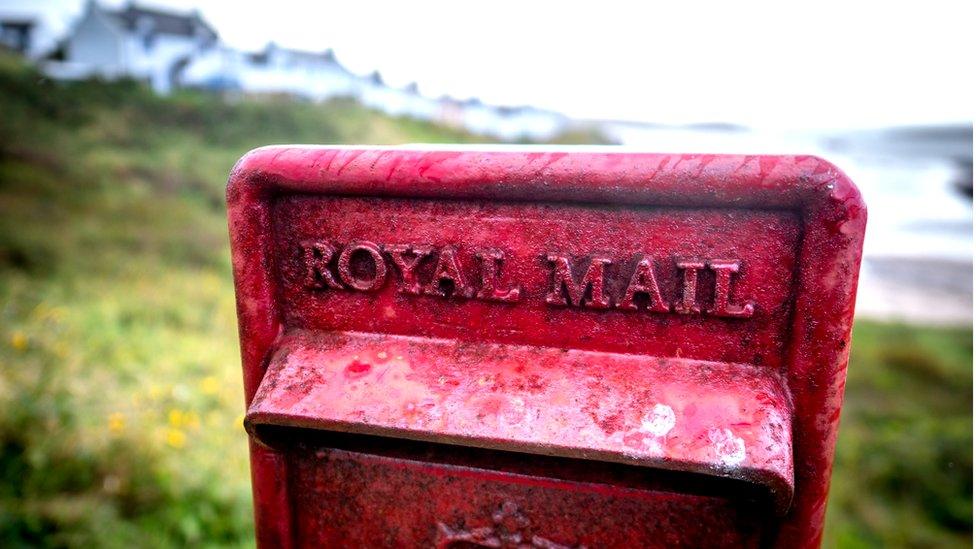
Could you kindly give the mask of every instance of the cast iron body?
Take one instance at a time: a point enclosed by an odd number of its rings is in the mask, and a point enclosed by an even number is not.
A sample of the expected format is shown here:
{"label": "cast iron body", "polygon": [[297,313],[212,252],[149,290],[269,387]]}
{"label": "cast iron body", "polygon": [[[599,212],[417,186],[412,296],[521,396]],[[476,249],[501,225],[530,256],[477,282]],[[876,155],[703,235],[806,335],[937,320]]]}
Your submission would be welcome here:
{"label": "cast iron body", "polygon": [[858,190],[834,166],[814,157],[678,155],[532,150],[428,150],[404,148],[269,147],[250,152],[234,168],[227,191],[244,372],[257,532],[260,546],[473,546],[498,547],[711,546],[815,546],[819,544],[843,391],[866,212]]}

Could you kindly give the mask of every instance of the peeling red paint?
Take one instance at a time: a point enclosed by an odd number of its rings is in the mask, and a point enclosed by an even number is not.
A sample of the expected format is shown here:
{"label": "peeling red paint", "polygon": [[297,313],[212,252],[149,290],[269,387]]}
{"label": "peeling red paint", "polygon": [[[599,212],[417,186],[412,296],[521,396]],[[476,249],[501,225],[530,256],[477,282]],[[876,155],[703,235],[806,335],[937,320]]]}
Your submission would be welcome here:
{"label": "peeling red paint", "polygon": [[370,364],[358,361],[359,360],[354,360],[345,367],[346,377],[352,379],[358,379],[368,374],[372,368]]}

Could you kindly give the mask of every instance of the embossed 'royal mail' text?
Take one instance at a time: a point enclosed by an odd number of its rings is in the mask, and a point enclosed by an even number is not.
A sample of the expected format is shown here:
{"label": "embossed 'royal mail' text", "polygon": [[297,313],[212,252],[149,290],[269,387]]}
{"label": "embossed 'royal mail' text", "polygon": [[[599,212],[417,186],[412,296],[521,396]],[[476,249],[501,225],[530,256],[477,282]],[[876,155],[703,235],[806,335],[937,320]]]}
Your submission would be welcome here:
{"label": "embossed 'royal mail' text", "polygon": [[[635,261],[620,262],[620,266],[633,264],[633,269],[615,269],[621,279],[610,282],[608,273],[616,260],[600,254],[577,257],[557,252],[540,253],[540,263],[548,268],[545,302],[554,307],[572,307],[593,310],[645,311],[649,313],[697,314],[733,318],[750,318],[755,312],[755,304],[748,300],[738,303],[733,302],[733,280],[741,274],[741,262],[735,259],[657,258],[650,255],[639,255]],[[473,261],[462,262],[459,247],[418,244],[380,244],[359,239],[341,245],[321,239],[301,242],[300,249],[305,287],[315,291],[330,290],[377,292],[393,280],[397,292],[408,295],[514,303],[519,302],[524,294],[522,286],[504,273],[505,252],[491,247],[466,250],[465,258]],[[664,295],[656,275],[656,265],[661,261],[671,261],[678,276],[676,283],[668,286],[677,288],[676,295]],[[699,296],[699,279],[707,275],[713,282],[711,296]],[[477,267],[466,271],[463,265],[473,263]],[[610,288],[619,288],[615,295]]]}

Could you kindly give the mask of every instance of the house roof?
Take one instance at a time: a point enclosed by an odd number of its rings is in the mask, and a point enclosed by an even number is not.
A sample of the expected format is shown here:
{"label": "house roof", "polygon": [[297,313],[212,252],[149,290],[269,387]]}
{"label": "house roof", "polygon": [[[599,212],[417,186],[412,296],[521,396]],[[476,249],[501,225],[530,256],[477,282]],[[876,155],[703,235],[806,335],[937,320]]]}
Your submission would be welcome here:
{"label": "house roof", "polygon": [[31,28],[37,24],[35,20],[26,18],[7,18],[0,15],[0,26],[7,28]]}
{"label": "house roof", "polygon": [[154,34],[164,34],[189,37],[196,36],[201,30],[216,39],[217,33],[207,22],[202,19],[198,13],[183,14],[161,11],[137,6],[130,4],[122,10],[108,13],[121,22],[124,28],[130,31],[137,31],[141,21],[151,21],[151,29]]}
{"label": "house roof", "polygon": [[349,75],[354,75],[347,68],[340,63],[331,47],[322,52],[317,52],[285,48],[282,47],[273,42],[269,42],[263,50],[245,54],[247,59],[252,63],[261,64],[268,62],[272,55],[276,54],[281,56],[292,62],[309,64],[314,65],[330,65]]}

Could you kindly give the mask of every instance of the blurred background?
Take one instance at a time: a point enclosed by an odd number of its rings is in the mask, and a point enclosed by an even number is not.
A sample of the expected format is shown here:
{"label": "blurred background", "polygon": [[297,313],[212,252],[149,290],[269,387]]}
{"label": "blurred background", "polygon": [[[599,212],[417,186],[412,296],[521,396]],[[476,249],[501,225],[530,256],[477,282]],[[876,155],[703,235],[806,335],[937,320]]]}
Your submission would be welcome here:
{"label": "blurred background", "polygon": [[223,192],[229,169],[247,149],[271,143],[494,143],[614,145],[659,152],[812,153],[836,163],[860,186],[870,211],[847,392],[828,510],[826,547],[970,546],[972,537],[972,226],[973,138],[972,8],[962,3],[884,4],[821,1],[804,9],[752,2],[718,6],[594,4],[580,10],[556,3],[334,3],[281,0],[265,4],[203,0],[89,1],[0,1],[0,546],[251,545],[253,537],[239,357]]}

